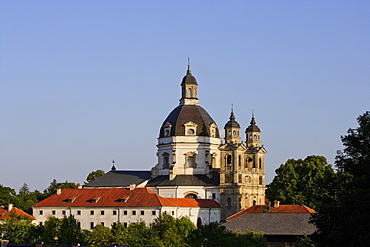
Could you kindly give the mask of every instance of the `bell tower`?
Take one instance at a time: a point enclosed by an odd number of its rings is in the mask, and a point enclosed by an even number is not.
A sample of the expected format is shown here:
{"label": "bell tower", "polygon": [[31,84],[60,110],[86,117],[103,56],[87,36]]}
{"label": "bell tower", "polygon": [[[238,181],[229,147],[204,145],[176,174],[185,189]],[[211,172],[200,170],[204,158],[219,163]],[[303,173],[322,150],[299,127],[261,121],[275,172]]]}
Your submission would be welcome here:
{"label": "bell tower", "polygon": [[229,119],[224,128],[225,132],[225,143],[220,146],[221,165],[220,170],[220,198],[222,210],[221,213],[221,220],[224,220],[228,217],[248,207],[255,205],[264,205],[265,189],[264,180],[265,176],[264,171],[264,154],[267,152],[261,144],[260,135],[261,132],[257,125],[253,114],[250,126],[246,129],[247,139],[245,143],[241,142],[239,133],[240,129],[240,125],[236,122],[233,109]]}

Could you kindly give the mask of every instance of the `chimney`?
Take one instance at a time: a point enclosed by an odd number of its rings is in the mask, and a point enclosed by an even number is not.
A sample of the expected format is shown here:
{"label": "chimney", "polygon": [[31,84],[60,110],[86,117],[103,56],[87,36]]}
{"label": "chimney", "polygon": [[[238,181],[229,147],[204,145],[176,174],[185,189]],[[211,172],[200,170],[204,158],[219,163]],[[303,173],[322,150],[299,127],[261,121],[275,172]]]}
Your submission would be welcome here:
{"label": "chimney", "polygon": [[278,208],[280,205],[280,201],[275,200],[274,203],[274,208]]}
{"label": "chimney", "polygon": [[78,189],[82,189],[83,186],[82,185],[78,185]]}
{"label": "chimney", "polygon": [[58,188],[56,192],[57,195],[60,195],[62,190],[63,189]]}
{"label": "chimney", "polygon": [[10,212],[12,210],[13,206],[13,204],[9,203],[8,206],[8,211]]}
{"label": "chimney", "polygon": [[130,183],[130,190],[134,190],[136,188],[136,184],[132,183],[131,185]]}

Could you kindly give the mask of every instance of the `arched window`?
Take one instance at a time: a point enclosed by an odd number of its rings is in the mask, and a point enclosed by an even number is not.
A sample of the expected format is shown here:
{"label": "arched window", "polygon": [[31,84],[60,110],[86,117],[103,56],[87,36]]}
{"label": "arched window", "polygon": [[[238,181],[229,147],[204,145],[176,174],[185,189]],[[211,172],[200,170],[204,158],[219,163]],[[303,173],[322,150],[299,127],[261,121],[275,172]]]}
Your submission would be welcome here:
{"label": "arched window", "polygon": [[188,88],[188,97],[191,98],[192,96],[192,89],[190,88]]}
{"label": "arched window", "polygon": [[195,167],[195,157],[193,156],[188,156],[188,166],[191,167]]}
{"label": "arched window", "polygon": [[232,201],[230,197],[228,197],[227,200],[227,206],[226,204],[227,209],[231,209],[231,205]]}
{"label": "arched window", "polygon": [[197,195],[193,193],[190,193],[186,195],[185,198],[192,198],[197,199]]}
{"label": "arched window", "polygon": [[194,129],[188,129],[187,134],[190,135],[194,135],[195,133]]}
{"label": "arched window", "polygon": [[164,153],[163,156],[163,169],[169,169],[169,155],[168,153]]}
{"label": "arched window", "polygon": [[226,159],[227,161],[227,165],[231,165],[232,163],[232,159],[231,155],[227,155]]}

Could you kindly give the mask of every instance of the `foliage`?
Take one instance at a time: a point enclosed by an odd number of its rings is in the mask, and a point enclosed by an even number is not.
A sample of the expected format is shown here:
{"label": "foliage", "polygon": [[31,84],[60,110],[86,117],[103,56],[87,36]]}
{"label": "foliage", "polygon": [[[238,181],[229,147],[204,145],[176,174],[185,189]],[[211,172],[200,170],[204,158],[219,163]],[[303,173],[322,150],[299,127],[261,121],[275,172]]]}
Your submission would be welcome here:
{"label": "foliage", "polygon": [[28,185],[25,182],[21,188],[20,187],[19,193],[15,196],[14,201],[15,206],[20,209],[24,211],[29,214],[32,214],[32,205],[36,204],[39,201],[35,192],[30,192]]}
{"label": "foliage", "polygon": [[39,239],[43,241],[46,244],[51,244],[49,245],[56,244],[57,244],[58,240],[58,234],[60,230],[61,223],[61,219],[58,219],[54,217],[49,217],[44,223],[43,225],[39,226]]}
{"label": "foliage", "polygon": [[119,222],[114,222],[116,223],[113,223],[111,228],[112,238],[112,243],[115,244],[121,245],[125,244],[125,238],[127,234],[127,228],[123,223]]}
{"label": "foliage", "polygon": [[100,224],[98,224],[88,233],[86,237],[86,241],[90,247],[103,247],[107,246],[111,244],[113,239],[113,235],[110,229]]}
{"label": "foliage", "polygon": [[59,232],[58,230],[57,234],[58,244],[66,244],[77,243],[81,243],[83,240],[82,232],[79,226],[78,221],[73,217],[75,216],[71,215],[67,217],[66,216],[61,219]]}
{"label": "foliage", "polygon": [[0,206],[2,205],[4,206],[14,202],[14,198],[16,194],[16,191],[13,189],[9,187],[5,187],[2,185],[0,185]]}
{"label": "foliage", "polygon": [[370,200],[370,112],[368,111],[357,118],[359,126],[355,129],[349,129],[346,136],[342,136],[341,139],[345,149],[337,155],[335,163],[338,169],[338,178],[339,184],[331,184],[333,193],[329,195],[331,203],[326,206],[328,207],[323,207],[319,214],[313,217],[313,221],[316,225],[318,229],[315,240],[322,246],[367,246],[370,241],[370,214],[368,208]]}
{"label": "foliage", "polygon": [[40,201],[56,193],[56,191],[59,187],[60,189],[73,188],[78,188],[78,184],[71,182],[66,181],[64,182],[58,182],[54,179],[50,184],[49,187],[44,190],[43,194],[40,195],[39,200]]}
{"label": "foliage", "polygon": [[276,171],[276,175],[272,183],[268,187],[266,191],[267,198],[271,201],[278,200],[283,204],[304,204],[316,210],[320,210],[322,206],[322,195],[327,194],[330,189],[327,185],[332,181],[336,175],[331,165],[328,164],[326,158],[322,156],[307,156],[304,160],[300,159],[296,160],[290,158],[286,163],[281,165]]}
{"label": "foliage", "polygon": [[159,247],[163,246],[157,232],[153,229],[152,228],[147,226],[144,221],[139,221],[141,222],[130,224],[127,228],[126,234],[124,236],[124,240],[125,244],[126,244],[133,247],[141,247],[154,246]]}
{"label": "foliage", "polygon": [[89,173],[86,179],[85,185],[86,184],[105,174],[106,173],[102,170],[95,170],[97,171],[93,171]]}
{"label": "foliage", "polygon": [[255,233],[252,231],[248,231],[245,235],[238,231],[236,233],[226,230],[226,227],[216,222],[213,222],[207,225],[201,225],[198,229],[194,229],[188,236],[186,240],[188,246],[193,247],[211,247],[216,246],[223,247],[238,246],[242,247],[246,246],[251,247],[267,247],[267,240],[264,238],[262,233]]}
{"label": "foliage", "polygon": [[15,213],[11,213],[11,219],[5,219],[0,225],[0,233],[4,235],[4,237],[3,238],[8,240],[13,243],[32,243],[36,241],[35,235],[36,229],[35,225],[32,224],[30,220],[26,217],[22,215],[18,217]]}
{"label": "foliage", "polygon": [[180,247],[182,246],[186,246],[185,241],[184,241],[190,231],[194,230],[195,228],[194,224],[188,218],[184,217],[179,218],[175,218],[166,213],[164,213],[155,219],[151,226],[153,230],[157,231],[162,242],[166,246],[176,246]]}
{"label": "foliage", "polygon": [[304,233],[304,236],[300,238],[298,243],[297,247],[315,247],[315,245],[311,239],[312,238],[308,237],[306,233]]}

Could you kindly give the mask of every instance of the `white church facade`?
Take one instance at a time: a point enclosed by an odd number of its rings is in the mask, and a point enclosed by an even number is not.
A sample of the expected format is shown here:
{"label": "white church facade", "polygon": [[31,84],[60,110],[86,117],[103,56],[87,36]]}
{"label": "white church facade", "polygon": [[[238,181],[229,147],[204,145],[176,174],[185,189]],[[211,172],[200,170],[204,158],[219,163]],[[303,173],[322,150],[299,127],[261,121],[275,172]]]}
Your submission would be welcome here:
{"label": "white church facade", "polygon": [[242,141],[241,128],[236,119],[232,110],[228,121],[223,128],[225,132],[224,141],[220,137],[219,127],[206,110],[200,107],[197,90],[198,84],[188,65],[188,69],[181,83],[181,97],[179,105],[167,116],[160,128],[157,149],[158,163],[149,171],[139,171],[117,170],[114,165],[109,172],[84,186],[83,190],[102,188],[130,188],[134,183],[136,188],[145,188],[164,198],[186,198],[200,200],[211,200],[220,205],[218,219],[212,218],[212,221],[222,221],[234,214],[253,205],[265,205],[265,158],[266,150],[262,144],[261,137],[261,131],[257,125],[253,114],[250,124],[245,131],[245,141]]}

